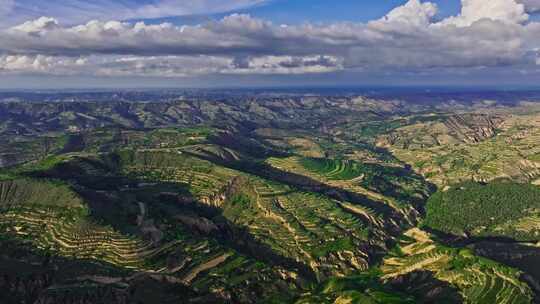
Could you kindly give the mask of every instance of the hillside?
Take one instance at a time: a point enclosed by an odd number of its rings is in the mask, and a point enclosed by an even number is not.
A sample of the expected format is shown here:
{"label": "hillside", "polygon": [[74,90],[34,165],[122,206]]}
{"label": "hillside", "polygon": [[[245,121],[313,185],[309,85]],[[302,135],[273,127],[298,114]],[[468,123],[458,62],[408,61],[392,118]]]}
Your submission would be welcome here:
{"label": "hillside", "polygon": [[427,203],[427,212],[424,224],[431,228],[456,235],[483,236],[493,236],[507,237],[522,241],[533,241],[539,238],[538,212],[540,208],[540,188],[532,185],[513,183],[505,180],[492,182],[486,185],[470,182],[457,185],[445,191],[439,192],[430,197]]}
{"label": "hillside", "polygon": [[[473,179],[480,182],[488,182],[500,178],[506,178],[524,182],[536,181],[540,176],[540,163],[537,156],[540,152],[538,144],[540,132],[540,115],[531,113],[538,113],[538,108],[532,107],[526,115],[515,115],[509,116],[499,125],[497,130],[491,129],[489,137],[480,137],[471,143],[459,141],[438,142],[424,145],[412,146],[389,145],[389,150],[399,159],[412,165],[414,169],[421,173],[434,183],[441,187]],[[435,136],[436,128],[424,129],[414,125],[407,127],[416,132],[429,131],[434,133],[426,136]],[[413,141],[423,137],[416,133],[408,134]],[[443,131],[440,136],[447,136]]]}
{"label": "hillside", "polygon": [[210,101],[171,98],[164,101],[0,102],[3,124],[0,130],[2,167],[0,171],[0,267],[4,279],[0,283],[9,292],[0,299],[8,303],[95,303],[98,296],[106,303],[132,303],[138,296],[145,303],[274,303],[533,303],[539,292],[540,274],[526,266],[540,257],[538,230],[538,167],[536,163],[540,147],[535,137],[540,130],[536,104],[502,103],[495,109],[479,114],[485,103],[452,103],[429,104],[359,97],[273,96],[255,100],[248,98],[215,99]]}

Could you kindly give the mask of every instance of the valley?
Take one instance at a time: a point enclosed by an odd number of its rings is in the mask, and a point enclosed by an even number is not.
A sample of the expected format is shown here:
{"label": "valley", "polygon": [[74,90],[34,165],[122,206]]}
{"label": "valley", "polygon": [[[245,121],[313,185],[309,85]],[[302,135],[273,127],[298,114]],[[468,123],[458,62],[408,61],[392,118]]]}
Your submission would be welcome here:
{"label": "valley", "polygon": [[[85,101],[64,101],[68,97],[43,95],[41,101],[0,101],[0,286],[8,292],[0,296],[0,303],[94,303],[98,297],[105,303],[154,303],[421,303],[537,303],[540,297],[539,250],[540,234],[540,103],[503,99],[491,102],[457,96],[431,103],[392,98],[383,99],[361,96],[321,95],[207,95],[196,98],[169,94],[132,96],[124,94],[121,100],[108,100],[112,95],[95,93]],[[153,100],[139,101],[144,96]]]}

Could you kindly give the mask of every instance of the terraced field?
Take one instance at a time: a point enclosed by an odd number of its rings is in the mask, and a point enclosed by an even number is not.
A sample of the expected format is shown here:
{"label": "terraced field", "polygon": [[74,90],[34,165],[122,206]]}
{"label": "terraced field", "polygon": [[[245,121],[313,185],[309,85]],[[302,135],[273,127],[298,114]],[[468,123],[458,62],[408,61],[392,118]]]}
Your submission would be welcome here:
{"label": "terraced field", "polygon": [[328,304],[343,304],[347,303],[356,304],[372,303],[379,304],[385,304],[389,303],[398,304],[410,304],[417,303],[414,297],[410,295],[394,291],[380,283],[376,275],[369,273],[364,273],[359,275],[341,278],[332,278],[320,286],[314,291],[302,296],[295,304],[311,304],[315,303]]}
{"label": "terraced field", "polygon": [[272,145],[306,157],[324,157],[324,151],[319,144],[315,138],[315,140],[309,135],[304,132],[291,132],[291,130],[287,130],[267,128],[264,128],[255,130],[255,134],[259,136]]}
{"label": "terraced field", "polygon": [[437,279],[447,282],[458,288],[466,303],[530,303],[533,295],[528,285],[520,281],[521,272],[483,258],[476,257],[467,249],[458,249],[441,246],[435,242],[430,234],[416,228],[406,232],[398,247],[384,260],[381,269],[383,273],[383,279],[389,279],[424,270],[431,271]]}
{"label": "terraced field", "polygon": [[364,195],[373,200],[388,206],[397,211],[412,222],[415,220],[415,211],[413,207],[428,196],[431,190],[429,186],[419,177],[403,169],[372,164],[364,164],[350,160],[339,160],[293,157],[287,158],[271,158],[267,160],[270,165],[284,171],[303,175],[337,188]]}
{"label": "terraced field", "polygon": [[92,259],[102,261],[120,267],[146,269],[144,261],[174,245],[173,243],[160,246],[133,236],[123,235],[115,231],[110,227],[101,225],[94,222],[88,217],[89,211],[80,198],[65,186],[28,180],[17,180],[0,183],[1,196],[0,205],[3,211],[0,215],[0,223],[5,233],[16,235],[29,240],[38,248],[55,252],[63,256],[70,257],[75,256],[85,259]]}
{"label": "terraced field", "polygon": [[78,222],[69,222],[64,219],[61,224],[57,221],[63,217],[58,213],[51,210],[40,210],[34,208],[25,210],[10,211],[0,216],[0,223],[12,230],[15,234],[32,240],[39,249],[51,250],[67,257],[75,256],[85,259],[93,259],[103,261],[118,266],[129,268],[142,268],[144,260],[158,251],[149,243],[122,235],[109,228],[82,221]]}
{"label": "terraced field", "polygon": [[107,226],[95,222],[89,216],[90,212],[82,200],[65,186],[46,182],[26,180],[0,182],[0,237],[17,238],[31,244],[37,250],[69,258],[92,261],[132,271],[166,276],[169,281],[188,286],[202,293],[213,293],[218,289],[226,297],[240,301],[256,289],[260,289],[264,284],[282,281],[281,287],[269,287],[261,294],[261,298],[278,297],[285,289],[287,297],[293,295],[294,284],[289,287],[287,281],[298,275],[282,268],[268,266],[222,245],[212,239],[194,235],[184,228],[169,222],[164,228],[165,236],[159,241],[148,239],[142,235],[124,235]]}
{"label": "terraced field", "polygon": [[324,196],[299,190],[279,183],[270,181],[238,171],[226,168],[186,155],[168,154],[173,159],[156,161],[147,159],[142,152],[123,168],[127,172],[146,177],[151,180],[186,183],[200,202],[223,209],[223,215],[236,226],[244,227],[257,243],[263,244],[280,255],[308,266],[313,272],[322,277],[347,274],[356,271],[367,269],[374,257],[372,254],[383,250],[386,246],[385,242],[388,237],[383,230],[384,219],[382,215],[361,206],[334,200]]}
{"label": "terraced field", "polygon": [[[540,216],[528,216],[530,217],[525,217],[521,219],[510,224],[518,233],[531,234],[537,237],[540,236]],[[507,229],[508,231],[509,227],[504,227],[506,231]]]}
{"label": "terraced field", "polygon": [[156,273],[166,275],[176,283],[188,286],[199,292],[208,293],[221,292],[223,297],[231,299],[237,302],[243,302],[255,292],[259,292],[261,300],[277,297],[289,298],[295,294],[297,288],[294,279],[298,277],[298,273],[279,267],[270,267],[266,264],[243,255],[232,249],[223,246],[209,238],[202,238],[186,233],[184,238],[166,255],[151,257],[148,262],[159,268]]}
{"label": "terraced field", "polygon": [[[454,303],[461,299],[468,303],[531,303],[533,291],[522,279],[521,272],[475,255],[469,250],[443,246],[431,235],[414,227],[419,224],[463,236],[527,236],[526,241],[536,241],[540,232],[540,208],[536,207],[538,186],[527,184],[533,194],[525,197],[522,187],[513,192],[503,186],[494,194],[471,188],[479,200],[467,195],[459,201],[453,194],[468,192],[469,186],[461,184],[441,188],[433,195],[435,187],[404,164],[408,162],[441,187],[466,176],[481,180],[507,175],[528,182],[538,179],[536,129],[520,120],[516,125],[503,126],[499,135],[477,142],[472,136],[445,146],[390,148],[403,162],[371,146],[361,148],[347,141],[355,134],[339,135],[338,126],[308,134],[307,130],[282,140],[275,134],[258,134],[263,138],[230,132],[166,130],[141,131],[103,132],[103,141],[93,142],[90,150],[53,156],[1,171],[0,181],[0,239],[31,247],[34,253],[87,262],[104,268],[125,271],[123,275],[75,278],[64,290],[82,290],[86,284],[110,283],[123,289],[141,276],[184,287],[191,293],[209,296],[198,302],[263,303]],[[401,127],[382,123],[359,137]],[[518,203],[502,203],[492,197],[505,198],[508,193],[519,193]],[[434,209],[433,200],[452,194],[444,204]],[[336,140],[322,138],[318,132],[336,132]],[[366,151],[382,156],[375,158],[358,156]],[[424,206],[429,197],[426,220],[422,221]],[[51,293],[62,290],[63,286],[52,286]],[[508,167],[499,173],[501,159]],[[474,207],[471,202],[491,203]],[[483,165],[475,166],[481,154]],[[120,142],[126,143],[122,149],[116,150]],[[516,173],[508,175],[511,164]]]}
{"label": "terraced field", "polygon": [[[251,188],[253,192],[244,206],[246,210],[237,216],[231,217],[234,223],[247,227],[249,232],[259,241],[267,244],[274,250],[285,256],[302,262],[311,267],[315,273],[321,273],[329,275],[345,274],[357,270],[366,270],[370,263],[370,256],[366,249],[371,246],[384,246],[382,235],[376,235],[376,227],[368,227],[370,223],[348,212],[340,206],[339,202],[330,199],[319,195],[299,191],[286,186],[251,177],[246,185]],[[331,267],[322,260],[336,260]],[[257,219],[254,223],[249,213],[255,213]]]}
{"label": "terraced field", "polygon": [[390,146],[389,150],[399,159],[412,165],[417,172],[421,172],[427,179],[442,188],[446,186],[473,179],[477,181],[486,182],[499,178],[510,178],[517,181],[532,182],[540,177],[540,164],[536,157],[540,152],[540,115],[516,115],[508,118],[500,128],[499,133],[492,138],[473,143],[440,144],[427,147],[412,147],[404,148],[397,145]]}
{"label": "terraced field", "polygon": [[184,147],[179,151],[190,153],[204,159],[211,159],[229,162],[239,161],[243,158],[241,154],[234,150],[216,145],[208,144],[202,144],[198,145],[192,145]]}
{"label": "terraced field", "polygon": [[185,155],[180,152],[151,152],[150,151],[136,153],[124,152],[123,159],[122,170],[126,175],[152,182],[158,181],[163,182],[173,182],[182,183],[188,186],[192,195],[201,201],[208,204],[219,204],[219,193],[228,182],[238,175],[238,172],[214,164],[208,161]]}

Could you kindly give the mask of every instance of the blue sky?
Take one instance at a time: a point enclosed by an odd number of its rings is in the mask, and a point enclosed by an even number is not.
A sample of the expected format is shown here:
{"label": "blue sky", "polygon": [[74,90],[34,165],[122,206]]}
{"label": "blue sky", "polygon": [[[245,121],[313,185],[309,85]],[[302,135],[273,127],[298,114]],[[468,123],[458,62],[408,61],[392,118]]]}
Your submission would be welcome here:
{"label": "blue sky", "polygon": [[165,86],[169,87],[322,85],[326,86],[383,85],[494,85],[535,85],[540,82],[540,0],[218,0],[0,0],[0,88],[51,87],[148,87]]}
{"label": "blue sky", "polygon": [[[407,2],[403,0],[340,0],[336,1],[328,0],[274,0],[250,7],[215,14],[190,16],[156,18],[154,19],[141,19],[147,22],[154,23],[165,21],[172,22],[178,24],[191,24],[210,19],[218,19],[230,13],[244,13],[280,24],[296,24],[308,22],[315,23],[324,23],[345,21],[348,22],[365,22],[382,17],[389,11],[394,8]],[[440,10],[439,17],[443,18],[447,16],[457,14],[460,9],[460,0],[437,0],[432,2],[436,3]]]}
{"label": "blue sky", "polygon": [[[334,0],[276,0],[265,5],[254,8],[244,10],[252,15],[271,20],[278,23],[299,23],[308,21],[311,22],[332,22],[341,21],[364,22],[382,17],[390,10],[406,2],[402,0]],[[441,15],[449,15],[459,12],[460,4],[459,0],[440,0],[432,2],[437,3],[441,11]]]}
{"label": "blue sky", "polygon": [[[83,22],[89,19],[114,16],[122,19],[121,9],[149,11],[148,6],[155,7],[164,2],[179,3],[160,11],[161,15],[177,14],[182,16],[153,16],[149,18],[138,18],[139,16],[130,19],[136,20],[140,19],[152,23],[160,22],[164,20],[176,23],[192,23],[202,20],[218,18],[234,12],[245,13],[278,23],[295,24],[305,22],[334,22],[341,21],[364,22],[384,16],[388,11],[408,1],[402,0],[275,0],[258,0],[232,1],[228,0],[218,1],[192,0],[194,1],[164,0],[51,0],[45,1],[39,0],[0,0],[1,7],[13,7],[13,14],[4,19],[13,22],[20,22],[26,19],[47,16],[57,18],[64,22],[78,21]],[[440,16],[446,16],[458,13],[460,8],[460,0],[434,0],[440,9]],[[188,5],[191,3],[203,3],[198,5]]]}

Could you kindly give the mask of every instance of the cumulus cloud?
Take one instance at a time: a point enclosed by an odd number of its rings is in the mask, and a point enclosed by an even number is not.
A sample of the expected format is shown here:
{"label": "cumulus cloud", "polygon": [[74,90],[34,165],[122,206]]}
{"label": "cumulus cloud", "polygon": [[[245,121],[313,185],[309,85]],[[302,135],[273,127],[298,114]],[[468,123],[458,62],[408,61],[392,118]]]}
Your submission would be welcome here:
{"label": "cumulus cloud", "polygon": [[40,55],[4,55],[0,57],[0,72],[7,73],[16,73],[21,72],[26,73],[31,72],[31,73],[54,74],[61,75],[76,74],[80,72],[79,68],[85,66],[87,62],[87,60],[83,58],[55,57]]}
{"label": "cumulus cloud", "polygon": [[436,22],[437,7],[434,3],[411,0],[403,5],[395,8],[382,18],[366,23],[307,24],[283,26],[245,15],[231,15],[220,20],[194,26],[177,26],[169,23],[153,24],[95,20],[79,25],[63,25],[58,19],[43,17],[0,31],[0,70],[20,73],[28,72],[75,73],[94,75],[137,75],[174,77],[211,74],[285,74],[324,73],[345,70],[406,70],[417,71],[440,68],[467,68],[536,65],[540,36],[540,23],[530,21],[527,12],[530,4],[517,3],[513,0],[463,0],[460,14]]}
{"label": "cumulus cloud", "polygon": [[48,31],[60,28],[57,20],[53,18],[49,17],[40,17],[40,18],[33,20],[28,21],[21,24],[12,28],[14,30],[23,32],[31,34],[34,33],[38,34],[42,32]]}
{"label": "cumulus cloud", "polygon": [[461,13],[457,16],[448,18],[442,22],[445,24],[453,24],[459,26],[469,26],[475,22],[485,19],[500,21],[507,23],[522,23],[528,20],[529,17],[525,9],[525,5],[518,3],[513,0],[462,0],[462,8]]}
{"label": "cumulus cloud", "polygon": [[296,56],[264,56],[249,59],[246,65],[242,66],[235,65],[233,68],[223,72],[226,74],[297,74],[320,73],[334,72],[343,69],[343,59],[330,56],[306,56],[302,57]]}
{"label": "cumulus cloud", "polygon": [[140,22],[135,24],[115,21],[106,22],[92,21],[83,25],[68,27],[59,26],[56,20],[49,18],[41,18],[0,32],[0,40],[4,41],[0,46],[0,53],[39,54],[76,56],[93,54],[138,55],[152,56],[161,55],[235,55],[239,54],[270,55],[322,55],[327,49],[335,52],[337,47],[356,44],[358,40],[355,25],[322,26],[318,27],[308,25],[289,27],[274,26],[272,23],[252,18],[246,15],[231,15],[219,21],[197,26],[177,26],[167,23],[150,25]]}
{"label": "cumulus cloud", "polygon": [[335,71],[342,69],[341,61],[337,58],[327,56],[309,57],[277,56],[267,56],[247,58],[244,66],[238,66],[235,59],[227,57],[215,56],[147,56],[143,57],[137,56],[92,56],[76,58],[61,56],[29,55],[2,55],[0,59],[0,72],[12,74],[24,74],[28,73],[37,74],[62,75],[109,76],[115,77],[120,76],[175,77],[186,77],[213,74],[229,75],[246,74],[270,75],[275,74],[298,74],[319,73]]}
{"label": "cumulus cloud", "polygon": [[412,0],[401,6],[396,8],[383,17],[382,20],[388,23],[397,23],[401,25],[422,26],[427,26],[435,15],[437,14],[438,9],[436,5],[430,2],[422,3],[418,0]]}

